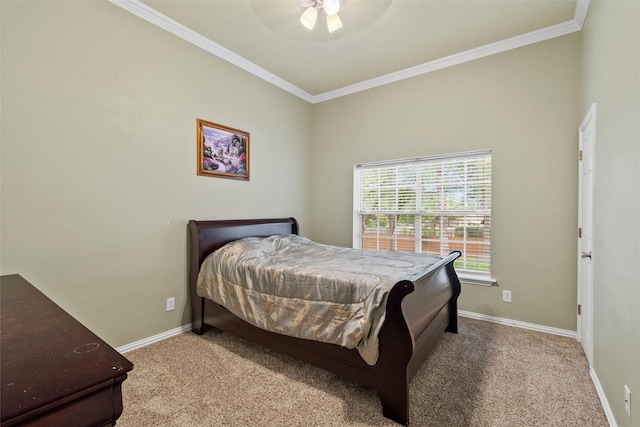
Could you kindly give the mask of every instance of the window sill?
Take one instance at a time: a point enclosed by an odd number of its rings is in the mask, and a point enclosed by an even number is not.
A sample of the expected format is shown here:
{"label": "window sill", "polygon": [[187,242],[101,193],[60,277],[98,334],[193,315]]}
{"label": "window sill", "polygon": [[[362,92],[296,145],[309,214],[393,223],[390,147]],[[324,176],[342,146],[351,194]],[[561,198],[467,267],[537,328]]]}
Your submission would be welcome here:
{"label": "window sill", "polygon": [[478,275],[475,275],[467,273],[460,273],[458,275],[461,283],[468,284],[484,286],[491,286],[495,285],[497,281],[490,277]]}

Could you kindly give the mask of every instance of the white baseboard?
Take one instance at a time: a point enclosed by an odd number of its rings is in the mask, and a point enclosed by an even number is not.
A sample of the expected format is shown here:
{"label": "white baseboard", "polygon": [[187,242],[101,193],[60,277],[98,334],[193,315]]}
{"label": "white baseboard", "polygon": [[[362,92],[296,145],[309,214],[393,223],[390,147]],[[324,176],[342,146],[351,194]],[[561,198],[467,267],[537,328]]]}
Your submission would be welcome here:
{"label": "white baseboard", "polygon": [[552,334],[577,339],[577,332],[535,324],[504,318],[461,310],[457,310],[460,316],[506,325]]}
{"label": "white baseboard", "polygon": [[[576,332],[529,323],[477,313],[460,310],[457,313],[461,316],[487,321],[500,324],[518,327],[567,337],[576,338],[577,334]],[[153,336],[116,348],[116,350],[122,354],[132,351],[163,340],[187,331],[192,328],[190,323],[182,326]]]}
{"label": "white baseboard", "polygon": [[602,405],[607,419],[609,423],[610,427],[617,427],[616,421],[603,389],[595,371],[592,366],[590,369],[590,375],[593,382]]}
{"label": "white baseboard", "polygon": [[191,323],[153,336],[119,347],[115,349],[122,354],[132,351],[163,340],[187,331],[191,329]]}

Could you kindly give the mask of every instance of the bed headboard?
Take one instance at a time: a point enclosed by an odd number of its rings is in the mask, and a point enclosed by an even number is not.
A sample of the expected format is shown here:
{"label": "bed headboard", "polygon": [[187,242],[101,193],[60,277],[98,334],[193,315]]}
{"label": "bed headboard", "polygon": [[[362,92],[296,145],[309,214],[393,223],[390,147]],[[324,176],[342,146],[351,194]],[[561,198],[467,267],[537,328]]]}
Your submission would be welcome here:
{"label": "bed headboard", "polygon": [[272,219],[225,220],[213,221],[202,221],[190,220],[188,224],[191,239],[190,246],[190,257],[189,288],[193,318],[198,320],[193,320],[192,331],[202,333],[203,324],[202,320],[204,306],[203,299],[198,297],[196,290],[197,279],[201,264],[207,256],[229,242],[247,237],[265,237],[278,234],[299,234],[298,222],[293,218],[277,218]]}
{"label": "bed headboard", "polygon": [[189,220],[189,226],[191,237],[191,248],[192,264],[197,263],[197,269],[208,255],[231,241],[238,240],[247,237],[264,237],[277,234],[299,234],[299,229],[297,221],[293,218],[277,218],[275,219],[258,219],[236,220],[204,221]]}

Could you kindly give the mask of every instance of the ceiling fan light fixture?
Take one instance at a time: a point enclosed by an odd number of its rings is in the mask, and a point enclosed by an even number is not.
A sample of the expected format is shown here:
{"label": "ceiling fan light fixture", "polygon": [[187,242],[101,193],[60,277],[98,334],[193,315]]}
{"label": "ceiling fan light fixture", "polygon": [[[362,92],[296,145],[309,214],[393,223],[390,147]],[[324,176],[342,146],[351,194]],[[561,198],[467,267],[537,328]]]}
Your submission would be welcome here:
{"label": "ceiling fan light fixture", "polygon": [[335,15],[339,12],[340,8],[340,0],[323,0],[323,8],[327,16],[333,16]]}
{"label": "ceiling fan light fixture", "polygon": [[303,26],[310,30],[312,30],[314,27],[317,19],[318,13],[317,9],[313,6],[306,9],[300,18],[300,22],[301,22]]}
{"label": "ceiling fan light fixture", "polygon": [[341,28],[342,28],[343,24],[339,16],[337,15],[328,15],[327,18],[327,26],[329,33],[332,33],[337,30]]}

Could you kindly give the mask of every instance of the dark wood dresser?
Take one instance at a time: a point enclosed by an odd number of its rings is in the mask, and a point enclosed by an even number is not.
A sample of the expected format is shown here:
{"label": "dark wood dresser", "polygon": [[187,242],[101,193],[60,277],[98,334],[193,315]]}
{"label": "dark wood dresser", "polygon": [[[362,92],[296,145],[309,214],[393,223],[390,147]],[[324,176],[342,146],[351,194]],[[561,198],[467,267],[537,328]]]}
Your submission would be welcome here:
{"label": "dark wood dresser", "polygon": [[68,314],[19,275],[0,276],[0,336],[1,426],[101,426],[114,425],[123,410],[121,386],[133,364]]}

